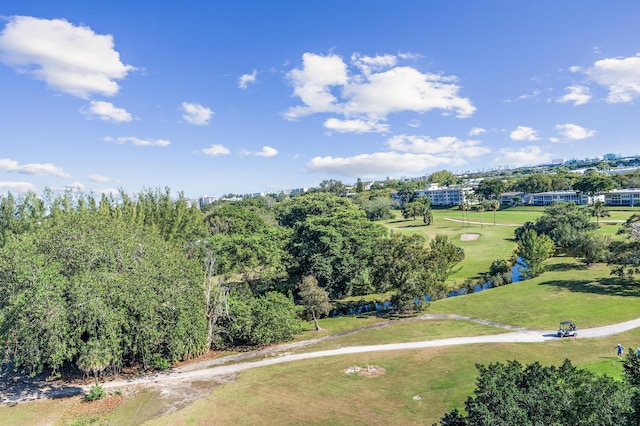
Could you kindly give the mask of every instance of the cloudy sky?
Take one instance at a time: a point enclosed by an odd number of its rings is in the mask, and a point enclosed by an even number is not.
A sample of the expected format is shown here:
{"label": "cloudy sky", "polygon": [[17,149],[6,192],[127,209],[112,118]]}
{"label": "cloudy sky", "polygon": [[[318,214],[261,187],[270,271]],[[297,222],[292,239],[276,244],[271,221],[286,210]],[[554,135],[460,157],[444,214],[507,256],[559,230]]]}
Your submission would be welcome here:
{"label": "cloudy sky", "polygon": [[269,191],[315,186],[325,179],[339,179],[346,183],[362,180],[419,176],[439,170],[461,171],[540,164],[557,159],[600,157],[607,153],[632,155],[640,153],[640,2],[629,0],[610,2],[589,0],[543,1],[388,1],[384,0],[262,1],[39,1],[24,0],[0,4],[0,193],[68,189],[97,194],[121,188],[129,192],[168,187],[189,197]]}

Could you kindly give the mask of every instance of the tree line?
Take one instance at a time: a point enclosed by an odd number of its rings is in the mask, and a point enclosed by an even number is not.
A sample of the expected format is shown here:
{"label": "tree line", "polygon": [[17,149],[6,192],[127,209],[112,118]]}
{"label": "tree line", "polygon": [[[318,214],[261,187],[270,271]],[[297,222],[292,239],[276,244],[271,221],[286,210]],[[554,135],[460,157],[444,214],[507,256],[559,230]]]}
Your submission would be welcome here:
{"label": "tree line", "polygon": [[427,243],[422,237],[392,234],[383,226],[370,220],[362,205],[324,190],[280,201],[264,198],[212,205],[202,210],[190,203],[181,193],[173,197],[168,188],[127,194],[93,196],[68,192],[57,195],[48,190],[41,198],[30,192],[18,197],[9,194],[0,198],[0,339],[5,349],[5,361],[33,375],[43,372],[57,375],[65,368],[97,376],[126,368],[167,368],[173,362],[195,357],[212,348],[265,345],[290,339],[301,331],[301,320],[306,315],[314,321],[328,312],[330,299],[388,291],[394,292],[393,304],[397,310],[423,309],[418,299],[428,293],[434,298],[445,295],[446,280],[465,253],[442,235]]}

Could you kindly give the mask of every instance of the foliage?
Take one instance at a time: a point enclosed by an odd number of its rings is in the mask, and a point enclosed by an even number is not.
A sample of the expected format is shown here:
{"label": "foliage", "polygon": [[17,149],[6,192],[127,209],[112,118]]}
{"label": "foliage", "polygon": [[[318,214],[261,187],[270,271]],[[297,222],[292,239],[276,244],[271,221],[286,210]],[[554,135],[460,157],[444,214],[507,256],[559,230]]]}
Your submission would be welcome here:
{"label": "foliage", "polygon": [[608,176],[598,173],[592,173],[590,174],[585,174],[579,178],[577,180],[573,185],[573,189],[584,193],[591,197],[601,193],[606,192],[614,188],[615,184],[614,180]]}
{"label": "foliage", "polygon": [[619,234],[626,235],[626,239],[622,241],[614,241],[609,245],[610,254],[608,259],[608,263],[612,268],[612,274],[622,277],[627,276],[631,277],[640,273],[640,214],[634,214],[625,222],[619,231]]}
{"label": "foliage", "polygon": [[499,362],[488,366],[476,365],[479,372],[473,397],[469,397],[465,403],[465,416],[454,409],[440,420],[440,426],[527,425],[612,425],[629,424],[634,412],[630,405],[632,393],[627,383],[617,381],[606,375],[600,376],[573,366],[568,359],[560,366],[543,366],[537,362],[524,367],[517,361],[508,361],[505,365]]}
{"label": "foliage", "polygon": [[206,328],[202,287],[202,270],[196,261],[187,259],[181,250],[164,241],[157,233],[135,227],[121,218],[87,212],[58,215],[33,231],[10,237],[0,252],[0,281],[6,284],[0,290],[0,337],[11,349],[16,365],[34,375],[46,368],[56,371],[66,362],[70,362],[87,372],[96,375],[105,369],[118,370],[123,364],[148,366],[153,356],[159,354],[172,361],[184,359],[200,354],[205,350]]}
{"label": "foliage", "polygon": [[553,241],[547,235],[539,234],[533,229],[528,229],[518,238],[517,255],[525,262],[527,267],[521,270],[524,277],[531,278],[539,275],[545,270],[544,261],[550,257],[554,250]]}
{"label": "foliage", "polygon": [[320,329],[317,319],[329,313],[332,307],[327,292],[318,286],[318,281],[312,276],[305,276],[302,280],[298,287],[298,296],[300,297],[302,304],[306,309],[307,314],[314,322],[316,331],[319,331]]}
{"label": "foliage", "polygon": [[300,282],[304,276],[311,275],[316,277],[320,286],[328,291],[331,297],[340,298],[354,293],[354,286],[370,267],[376,239],[388,233],[383,226],[367,220],[363,211],[349,201],[324,193],[315,193],[293,199],[282,208],[279,219],[285,226],[291,227],[292,235],[287,247],[293,263],[289,269],[290,279]]}
{"label": "foliage", "polygon": [[378,196],[371,198],[359,199],[358,202],[365,213],[368,219],[372,221],[392,219],[394,217],[391,211],[392,205],[392,200],[387,196]]}
{"label": "foliage", "polygon": [[552,189],[552,181],[551,177],[547,174],[537,173],[533,173],[535,174],[530,174],[518,180],[514,183],[513,188],[515,191],[519,191],[527,193],[537,193],[551,191]]}
{"label": "foliage", "polygon": [[222,319],[222,324],[225,329],[226,343],[230,345],[257,346],[271,344],[289,340],[302,331],[301,322],[298,316],[298,309],[291,299],[279,292],[269,292],[264,295],[254,295],[247,289],[237,289],[229,296],[229,303],[230,317]]}
{"label": "foliage", "polygon": [[455,265],[464,259],[464,253],[462,249],[452,244],[446,236],[438,235],[432,240],[427,248],[423,237],[418,234],[411,235],[393,234],[389,237],[379,239],[377,246],[377,254],[374,260],[374,281],[378,286],[378,291],[396,290],[391,301],[394,307],[400,311],[411,309],[421,309],[425,306],[422,301],[425,295],[429,295],[432,300],[441,298],[446,294],[447,288],[445,281],[453,273]]}
{"label": "foliage", "polygon": [[460,179],[456,177],[453,173],[447,170],[440,170],[442,171],[437,171],[433,173],[429,176],[428,181],[432,183],[438,183],[443,186],[448,186],[453,185],[459,183]]}
{"label": "foliage", "polygon": [[604,217],[609,217],[610,213],[606,207],[605,203],[601,201],[597,201],[591,206],[589,210],[592,217],[596,217],[596,223],[599,227],[599,218]]}
{"label": "foliage", "polygon": [[85,395],[84,399],[87,401],[96,401],[101,399],[106,396],[106,391],[102,385],[96,383],[90,388],[89,392]]}
{"label": "foliage", "polygon": [[210,212],[205,219],[211,235],[208,239],[215,262],[216,274],[241,274],[246,281],[259,282],[268,288],[271,283],[286,276],[286,266],[288,262],[288,253],[284,250],[289,234],[288,230],[268,221],[275,221],[262,209],[233,203],[225,205]]}
{"label": "foliage", "polygon": [[496,199],[499,195],[505,191],[506,186],[502,179],[496,178],[491,179],[485,179],[480,182],[474,191],[477,194],[481,196],[481,198],[489,200]]}
{"label": "foliage", "polygon": [[579,207],[574,203],[553,203],[546,207],[543,215],[536,220],[534,224],[526,223],[523,227],[516,229],[516,238],[520,239],[519,234],[531,227],[539,234],[545,235],[549,236],[557,247],[566,248],[571,248],[575,243],[575,239],[580,233],[596,229],[598,225],[591,222],[589,212],[586,208]]}
{"label": "foliage", "polygon": [[573,247],[574,254],[577,256],[582,257],[587,265],[594,263],[605,261],[609,254],[609,248],[611,243],[609,237],[605,235],[592,233],[581,233],[576,238]]}

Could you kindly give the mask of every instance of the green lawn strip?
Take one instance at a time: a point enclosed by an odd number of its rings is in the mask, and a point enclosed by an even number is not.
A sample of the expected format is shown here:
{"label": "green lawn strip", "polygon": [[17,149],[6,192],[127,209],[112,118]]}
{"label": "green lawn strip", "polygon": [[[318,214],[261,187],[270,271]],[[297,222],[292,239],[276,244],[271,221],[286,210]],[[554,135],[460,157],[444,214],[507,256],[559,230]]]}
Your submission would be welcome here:
{"label": "green lawn strip", "polygon": [[[616,377],[620,374],[622,363],[615,357],[614,346],[621,341],[627,348],[640,343],[640,331],[636,330],[618,335],[601,339],[560,339],[544,343],[480,344],[390,352],[366,353],[293,362],[244,371],[238,375],[236,381],[216,388],[209,397],[197,401],[187,408],[148,423],[152,425],[211,424],[281,424],[285,425],[304,424],[353,424],[357,425],[408,424],[431,424],[454,407],[463,408],[464,399],[472,393],[477,373],[475,365],[516,359],[524,365],[537,361],[543,364],[559,365],[567,357],[575,364],[592,370],[604,367]],[[364,377],[343,372],[348,368],[355,365],[363,367],[370,365],[384,367],[385,373],[376,377]]]}
{"label": "green lawn strip", "polygon": [[546,329],[554,329],[561,320],[574,320],[579,328],[590,328],[629,320],[637,317],[640,310],[640,288],[638,280],[611,277],[609,268],[601,264],[590,267],[586,267],[572,258],[553,258],[549,262],[549,271],[536,278],[473,294],[431,302],[428,313],[451,313],[490,320],[507,324]]}
{"label": "green lawn strip", "polygon": [[376,345],[393,343],[412,342],[457,337],[496,334],[504,333],[509,331],[502,328],[488,326],[473,322],[461,320],[446,320],[434,319],[430,320],[418,319],[411,319],[397,322],[391,321],[387,325],[355,332],[347,335],[326,340],[301,348],[296,352],[309,352],[361,345]]}
{"label": "green lawn strip", "polygon": [[35,425],[54,424],[56,420],[62,418],[69,409],[76,401],[72,398],[67,399],[51,400],[41,400],[25,403],[21,403],[13,406],[3,405],[0,406],[0,424],[5,425]]}

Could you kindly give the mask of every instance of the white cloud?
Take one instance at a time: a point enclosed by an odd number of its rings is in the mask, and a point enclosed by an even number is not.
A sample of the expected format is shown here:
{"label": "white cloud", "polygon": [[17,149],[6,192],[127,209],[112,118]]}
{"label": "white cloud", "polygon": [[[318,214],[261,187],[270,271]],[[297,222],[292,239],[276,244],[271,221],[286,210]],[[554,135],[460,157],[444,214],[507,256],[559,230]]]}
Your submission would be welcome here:
{"label": "white cloud", "polygon": [[476,136],[481,134],[486,133],[486,129],[477,127],[474,127],[467,133],[471,136]]}
{"label": "white cloud", "polygon": [[121,144],[130,143],[137,146],[160,146],[162,147],[170,145],[171,142],[167,140],[159,139],[154,140],[150,139],[142,139],[135,137],[119,137],[115,138],[109,137],[105,137],[104,140],[108,142],[113,142],[117,144]]}
{"label": "white cloud", "polygon": [[587,103],[591,98],[591,96],[589,88],[584,86],[571,86],[564,88],[568,93],[563,96],[557,100],[557,102],[564,103],[572,102],[574,106],[582,105]]}
{"label": "white cloud", "polygon": [[230,153],[229,149],[222,145],[218,144],[213,144],[208,148],[203,149],[200,151],[207,155],[216,156],[221,155],[225,155]]}
{"label": "white cloud", "polygon": [[420,127],[421,123],[420,120],[415,119],[411,119],[407,124],[407,126],[414,128],[416,128]]}
{"label": "white cloud", "polygon": [[72,183],[65,185],[65,189],[81,192],[84,191],[85,187],[85,185],[80,182],[75,182],[73,183]]}
{"label": "white cloud", "polygon": [[30,183],[26,182],[4,182],[0,181],[0,188],[9,191],[14,191],[26,193],[27,192],[36,192],[36,186]]}
{"label": "white cloud", "polygon": [[506,166],[515,167],[532,165],[549,163],[552,157],[548,154],[543,152],[541,148],[537,146],[529,146],[515,150],[505,148],[498,150],[498,155],[491,163],[492,166]]}
{"label": "white cloud", "polygon": [[390,174],[422,172],[429,168],[445,165],[462,165],[466,163],[466,159],[487,154],[490,150],[480,145],[478,141],[463,141],[453,137],[441,137],[433,139],[424,136],[404,135],[399,135],[390,138],[387,142],[390,151],[356,155],[351,157],[315,157],[307,163],[308,170],[351,177],[365,177],[369,178],[386,176]]}
{"label": "white cloud", "polygon": [[462,141],[455,137],[439,137],[434,139],[422,136],[406,135],[399,135],[391,138],[387,141],[387,145],[394,151],[409,152],[421,154],[442,155],[454,157],[475,157],[486,154],[491,151],[487,148],[481,146],[479,141],[470,140],[468,141]]}
{"label": "white cloud", "polygon": [[388,124],[371,121],[366,121],[358,119],[352,120],[340,120],[336,118],[330,118],[324,122],[324,127],[331,130],[341,133],[363,133],[376,132],[383,133],[389,131],[389,126]]}
{"label": "white cloud", "polygon": [[103,183],[111,182],[113,180],[107,176],[102,175],[98,174],[92,174],[88,176],[88,178],[89,180],[94,182]]}
{"label": "white cloud", "polygon": [[269,158],[267,157],[272,157],[278,154],[278,152],[276,149],[269,146],[264,146],[261,151],[257,152],[254,153],[254,155]]}
{"label": "white cloud", "polygon": [[115,49],[112,35],[98,35],[87,26],[76,26],[63,19],[42,19],[26,16],[14,16],[9,18],[8,22],[0,36],[0,60],[20,72],[44,81],[50,87],[58,91],[82,98],[88,98],[95,94],[110,96],[117,94],[119,90],[118,80],[125,78],[135,67],[121,63],[119,54]]}
{"label": "white cloud", "polygon": [[214,114],[213,111],[199,104],[193,103],[183,102],[182,105],[183,115],[182,117],[188,122],[192,124],[199,125],[207,125],[212,115]]}
{"label": "white cloud", "polygon": [[294,94],[300,98],[304,105],[290,108],[285,114],[285,118],[293,120],[304,116],[322,112],[334,112],[339,110],[337,99],[330,91],[332,86],[343,86],[348,83],[347,66],[338,55],[323,56],[310,53],[303,53],[303,69],[294,69],[288,73],[288,77],[294,88]]}
{"label": "white cloud", "polygon": [[90,114],[98,116],[101,120],[119,123],[132,121],[132,115],[124,109],[116,107],[111,102],[97,101],[91,101],[88,110],[81,111],[86,114]]}
{"label": "white cloud", "polygon": [[411,173],[420,172],[428,168],[435,167],[444,164],[451,164],[456,162],[452,158],[441,157],[425,154],[402,153],[392,152],[376,152],[378,153],[356,155],[352,157],[314,157],[307,164],[308,169],[315,172],[332,174],[351,177],[357,177],[372,178],[384,176],[397,173]]}
{"label": "white cloud", "polygon": [[626,102],[630,102],[635,98],[640,96],[640,53],[635,56],[624,58],[609,58],[601,60],[595,62],[593,66],[586,70],[586,74],[594,81],[598,84],[606,87],[609,91],[607,101],[613,103]]}
{"label": "white cloud", "polygon": [[515,130],[510,133],[510,139],[517,141],[534,141],[539,139],[535,130],[529,127],[523,126],[518,126]]}
{"label": "white cloud", "polygon": [[559,132],[565,139],[574,140],[579,140],[594,136],[596,133],[596,131],[587,129],[578,125],[572,124],[566,123],[568,124],[562,124],[556,125],[556,128]]}
{"label": "white cloud", "polygon": [[49,163],[32,163],[21,165],[16,160],[6,159],[0,159],[0,171],[7,172],[15,172],[23,174],[36,175],[45,175],[66,178],[71,176],[61,168]]}
{"label": "white cloud", "polygon": [[257,75],[257,70],[254,69],[252,73],[253,74],[243,74],[238,80],[238,84],[239,88],[243,89],[247,88],[249,84],[255,83]]}
{"label": "white cloud", "polygon": [[[458,95],[460,88],[456,83],[456,77],[438,74],[422,73],[413,67],[397,66],[397,57],[390,55],[382,55],[374,57],[363,56],[357,53],[352,55],[353,72],[350,73],[347,65],[340,56],[333,54],[325,56],[312,53],[304,53],[302,67],[291,70],[287,76],[294,89],[294,95],[300,98],[302,105],[291,107],[284,113],[284,117],[291,120],[318,113],[331,113],[343,116],[345,121],[370,123],[384,121],[389,114],[404,111],[423,113],[436,109],[441,109],[447,113],[454,112],[457,117],[467,117],[473,114],[476,109],[468,98],[463,98]],[[355,131],[360,131],[361,126],[354,126]]]}
{"label": "white cloud", "polygon": [[373,57],[361,55],[358,52],[351,55],[351,62],[365,74],[368,75],[375,71],[379,71],[385,69],[395,66],[397,62],[396,56],[392,55],[380,55]]}

